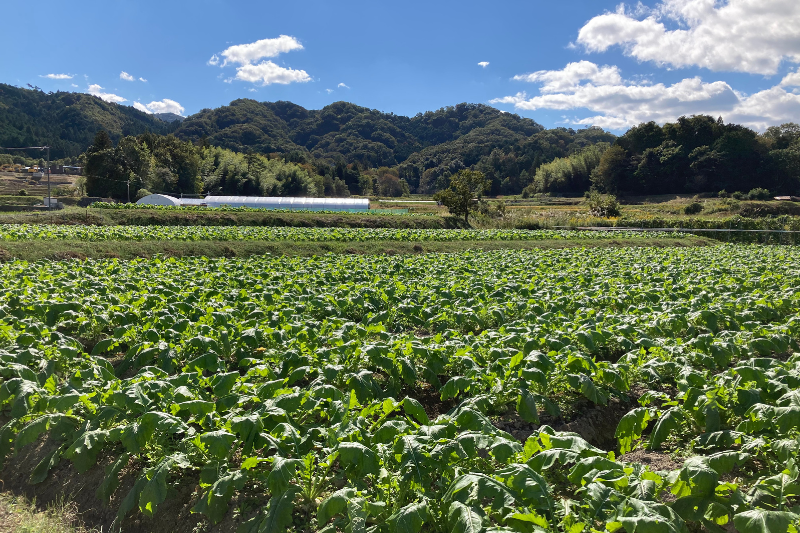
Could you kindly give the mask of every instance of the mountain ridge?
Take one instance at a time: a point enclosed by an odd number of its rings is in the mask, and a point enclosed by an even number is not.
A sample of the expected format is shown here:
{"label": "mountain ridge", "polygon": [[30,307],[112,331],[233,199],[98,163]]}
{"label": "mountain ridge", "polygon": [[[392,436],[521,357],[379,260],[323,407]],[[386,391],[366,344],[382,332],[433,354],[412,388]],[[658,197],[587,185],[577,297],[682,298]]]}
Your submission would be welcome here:
{"label": "mountain ridge", "polygon": [[170,134],[199,146],[213,145],[244,153],[281,154],[287,160],[301,163],[335,165],[357,165],[362,168],[395,167],[400,178],[405,179],[412,191],[429,192],[440,188],[446,177],[463,168],[477,167],[490,177],[494,193],[517,193],[541,164],[599,142],[613,142],[615,136],[598,128],[575,130],[568,128],[546,129],[535,121],[482,104],[460,103],[410,117],[383,112],[342,101],[332,103],[318,110],[310,110],[288,101],[264,102],[243,98],[213,109],[204,109],[181,120],[175,117],[144,113],[128,106],[105,102],[92,95],[65,92],[47,93],[0,84],[0,146],[20,146],[47,143],[52,146],[51,158],[76,158],[90,146],[98,130],[105,129],[114,143],[124,136],[146,133]]}

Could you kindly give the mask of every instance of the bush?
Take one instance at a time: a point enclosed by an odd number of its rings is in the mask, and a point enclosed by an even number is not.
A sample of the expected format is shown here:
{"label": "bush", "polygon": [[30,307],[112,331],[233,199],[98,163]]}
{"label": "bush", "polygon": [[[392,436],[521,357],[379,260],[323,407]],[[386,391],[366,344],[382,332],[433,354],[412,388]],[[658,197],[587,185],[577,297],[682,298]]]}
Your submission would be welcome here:
{"label": "bush", "polygon": [[748,200],[771,200],[772,196],[769,190],[762,188],[753,188],[747,195]]}
{"label": "bush", "polygon": [[586,202],[592,216],[607,218],[620,216],[621,212],[617,198],[613,195],[609,194],[601,194],[596,191],[591,191]]}
{"label": "bush", "polygon": [[720,198],[728,198],[730,197],[730,193],[729,193],[724,189],[720,191],[719,192],[717,196]]}
{"label": "bush", "polygon": [[19,196],[28,196],[28,194],[26,190],[24,189],[20,189],[17,194]]}
{"label": "bush", "polygon": [[703,204],[695,201],[684,207],[684,213],[688,215],[694,215],[700,213],[704,208]]}
{"label": "bush", "polygon": [[731,197],[736,200],[741,200],[745,199],[746,195],[742,192],[741,191],[737,191],[733,193],[732,193]]}
{"label": "bush", "polygon": [[136,202],[137,201],[142,198],[143,198],[152,194],[149,190],[142,188],[137,193],[135,197]]}

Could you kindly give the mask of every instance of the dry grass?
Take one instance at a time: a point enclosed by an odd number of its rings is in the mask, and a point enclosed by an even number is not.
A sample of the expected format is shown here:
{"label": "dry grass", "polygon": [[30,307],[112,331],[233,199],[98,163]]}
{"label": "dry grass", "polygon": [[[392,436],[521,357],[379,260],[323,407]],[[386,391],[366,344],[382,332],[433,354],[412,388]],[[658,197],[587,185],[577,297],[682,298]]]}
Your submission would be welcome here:
{"label": "dry grass", "polygon": [[51,505],[44,509],[37,508],[35,502],[6,492],[0,494],[0,533],[92,533],[98,531],[87,529],[82,526],[75,504],[67,501],[61,501]]}

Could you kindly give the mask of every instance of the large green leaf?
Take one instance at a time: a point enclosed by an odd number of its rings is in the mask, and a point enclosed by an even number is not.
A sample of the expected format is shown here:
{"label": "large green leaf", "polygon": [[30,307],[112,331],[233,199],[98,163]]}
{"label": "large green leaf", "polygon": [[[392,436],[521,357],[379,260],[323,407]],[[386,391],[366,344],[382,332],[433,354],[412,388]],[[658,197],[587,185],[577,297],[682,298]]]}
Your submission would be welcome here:
{"label": "large green leaf", "polygon": [[129,453],[124,453],[115,461],[106,467],[105,472],[105,476],[100,486],[96,492],[97,497],[104,502],[108,502],[115,491],[119,484],[119,475],[122,469],[129,463],[130,457]]}
{"label": "large green leaf", "polygon": [[484,474],[476,473],[470,473],[456,477],[445,494],[443,499],[446,504],[456,501],[469,505],[477,502],[481,503],[487,501],[493,510],[514,506],[517,497],[511,489],[501,482]]}
{"label": "large green leaf", "polygon": [[212,458],[223,459],[227,457],[233,450],[233,445],[236,439],[234,435],[223,430],[216,430],[218,431],[207,432],[197,436],[193,441],[197,447]]}
{"label": "large green leaf", "polygon": [[215,524],[221,521],[228,512],[229,503],[235,492],[242,489],[248,477],[241,471],[234,471],[218,478],[192,509],[192,513],[200,513],[204,514]]}
{"label": "large green leaf", "polygon": [[788,533],[791,524],[795,524],[800,520],[800,516],[794,513],[782,511],[770,511],[758,509],[754,509],[736,514],[733,519],[734,525],[739,533]]}
{"label": "large green leaf", "polygon": [[185,467],[189,466],[187,459],[181,454],[174,454],[163,459],[154,467],[145,472],[146,477],[146,481],[142,487],[139,497],[139,509],[143,514],[151,516],[155,513],[159,504],[163,503],[167,495],[167,489],[166,480],[172,468],[176,466]]}
{"label": "large green leaf", "polygon": [[534,395],[530,393],[527,389],[520,389],[516,407],[518,413],[523,420],[531,423],[538,424],[539,422],[537,407]]}
{"label": "large green leaf", "polygon": [[409,504],[400,509],[391,515],[387,520],[390,533],[419,533],[423,525],[429,520],[429,513],[427,503],[423,501]]}
{"label": "large green leaf", "polygon": [[109,431],[99,429],[87,431],[81,434],[64,453],[64,457],[71,460],[79,473],[87,472],[96,462],[97,456],[108,439],[109,435]]}
{"label": "large green leaf", "polygon": [[648,449],[653,450],[658,448],[668,437],[679,429],[684,416],[681,410],[677,407],[674,407],[661,414],[656,423],[651,434],[648,444]]}
{"label": "large green leaf", "polygon": [[324,525],[333,517],[343,513],[346,509],[347,503],[351,498],[355,497],[355,490],[350,487],[346,487],[335,492],[326,498],[319,506],[317,513],[317,520],[320,525]]}
{"label": "large green leaf", "polygon": [[341,442],[338,447],[339,455],[339,461],[345,466],[353,469],[356,476],[361,476],[369,474],[377,474],[380,467],[378,458],[375,452],[364,445],[356,442]]}
{"label": "large green leaf", "polygon": [[301,490],[298,486],[290,485],[284,493],[273,494],[268,503],[266,510],[266,515],[258,526],[258,533],[283,533],[292,521],[292,512],[294,508],[293,501],[295,497]]}
{"label": "large green leaf", "polygon": [[288,490],[290,483],[295,477],[297,468],[303,465],[303,459],[289,459],[278,456],[275,456],[272,464],[272,468],[267,478],[267,485],[271,494],[279,494]]}
{"label": "large green leaf", "polygon": [[481,533],[485,531],[482,521],[482,517],[479,511],[482,511],[480,507],[474,508],[457,501],[452,502],[448,510],[447,518],[448,530],[451,533]]}
{"label": "large green leaf", "polygon": [[51,469],[58,465],[66,445],[62,445],[55,448],[42,459],[32,471],[30,477],[30,484],[37,484],[43,482],[47,477]]}
{"label": "large green leaf", "polygon": [[649,421],[652,417],[651,409],[644,407],[640,407],[632,410],[624,415],[620,420],[615,432],[615,437],[619,442],[621,455],[633,450],[633,442],[640,438]]}

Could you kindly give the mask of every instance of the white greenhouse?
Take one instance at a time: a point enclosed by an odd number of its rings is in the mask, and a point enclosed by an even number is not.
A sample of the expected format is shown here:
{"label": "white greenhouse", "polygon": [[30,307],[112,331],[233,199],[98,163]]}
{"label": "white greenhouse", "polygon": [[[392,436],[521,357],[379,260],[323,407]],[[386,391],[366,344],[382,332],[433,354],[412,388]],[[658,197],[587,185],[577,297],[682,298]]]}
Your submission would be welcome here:
{"label": "white greenhouse", "polygon": [[267,209],[362,212],[368,211],[370,206],[369,199],[290,197],[263,197],[241,196],[208,196],[203,199],[193,198],[176,198],[168,195],[152,194],[139,200],[136,204],[155,205],[204,206],[214,208],[226,206],[233,207],[243,207]]}
{"label": "white greenhouse", "polygon": [[151,194],[140,199],[136,202],[137,204],[148,205],[173,206],[181,206],[182,204],[181,200],[177,198],[168,195],[156,194]]}

